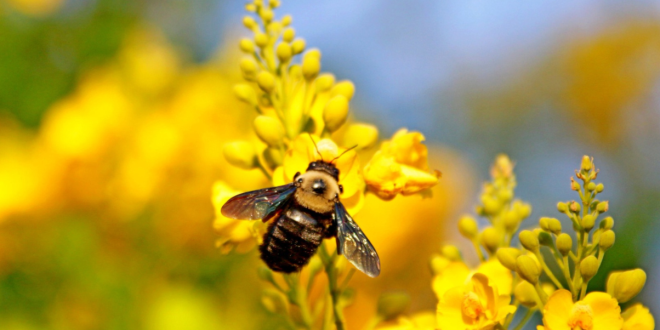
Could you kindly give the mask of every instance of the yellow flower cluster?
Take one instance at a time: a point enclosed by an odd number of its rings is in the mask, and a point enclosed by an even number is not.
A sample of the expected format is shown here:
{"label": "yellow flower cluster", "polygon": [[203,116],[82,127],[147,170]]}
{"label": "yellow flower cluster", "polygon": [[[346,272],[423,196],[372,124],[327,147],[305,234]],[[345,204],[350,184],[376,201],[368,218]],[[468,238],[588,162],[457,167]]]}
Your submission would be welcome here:
{"label": "yellow flower cluster", "polygon": [[[559,219],[543,217],[539,220],[540,228],[520,231],[518,235],[521,247],[512,247],[510,242],[521,221],[530,214],[530,206],[512,199],[515,180],[512,163],[506,155],[497,157],[491,172],[493,180],[485,185],[477,212],[487,218],[492,225],[481,231],[474,218],[465,215],[458,223],[461,234],[472,241],[481,259],[481,264],[473,271],[466,265],[459,250],[453,246],[444,246],[442,254],[432,258],[431,265],[434,274],[433,289],[438,298],[436,325],[439,330],[466,329],[508,329],[519,306],[527,309],[516,329],[521,329],[537,310],[543,315],[543,325],[538,326],[538,330],[591,330],[654,329],[654,319],[647,308],[638,303],[621,312],[620,304],[627,302],[640,292],[646,280],[646,273],[640,269],[610,273],[605,292],[586,292],[587,284],[596,274],[605,253],[614,244],[613,219],[607,216],[596,226],[597,217],[608,210],[609,203],[595,198],[605,187],[594,182],[598,174],[591,158],[585,156],[576,175],[582,184],[571,178],[571,188],[579,193],[581,200],[558,203],[558,210],[569,217],[577,234],[577,249],[573,245],[573,240],[568,233],[563,233]],[[541,247],[547,247],[556,265],[548,265],[549,260],[541,251]],[[419,329],[401,324],[390,329]],[[551,269],[559,269],[562,274],[555,274]],[[560,276],[564,276],[564,282],[558,280]]]}
{"label": "yellow flower cluster", "polygon": [[[340,173],[339,180],[344,187],[340,199],[350,214],[355,215],[363,206],[366,192],[371,192],[383,199],[389,200],[400,194],[409,195],[424,191],[438,183],[439,171],[429,171],[426,146],[422,144],[424,138],[421,133],[401,129],[388,141],[383,142],[380,149],[363,168],[358,156],[378,141],[378,129],[373,125],[353,122],[349,118],[350,102],[355,92],[355,86],[349,81],[337,81],[332,74],[321,72],[321,52],[316,49],[307,49],[304,39],[297,37],[295,31],[291,26],[292,18],[287,15],[278,20],[273,12],[279,5],[279,1],[261,1],[257,0],[245,6],[247,11],[256,14],[257,18],[246,16],[243,20],[243,25],[254,33],[253,37],[242,39],[239,45],[246,57],[240,61],[240,68],[245,82],[234,86],[235,96],[257,111],[253,121],[253,128],[257,139],[234,141],[226,144],[223,150],[224,156],[232,165],[244,169],[258,169],[268,177],[275,186],[291,183],[296,172],[304,173],[310,162],[318,160],[333,161]],[[218,210],[222,205],[217,195],[227,193],[222,189],[215,189],[213,199]],[[216,226],[221,227],[230,221],[219,214]]]}

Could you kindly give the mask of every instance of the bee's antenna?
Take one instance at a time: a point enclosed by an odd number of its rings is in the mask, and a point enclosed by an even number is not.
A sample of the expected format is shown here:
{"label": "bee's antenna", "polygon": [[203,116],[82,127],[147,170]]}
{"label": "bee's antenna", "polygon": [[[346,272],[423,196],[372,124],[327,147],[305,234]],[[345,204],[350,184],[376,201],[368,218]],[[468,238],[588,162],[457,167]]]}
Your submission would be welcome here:
{"label": "bee's antenna", "polygon": [[346,150],[336,157],[329,162],[332,163],[346,153],[351,150],[356,148],[359,145],[356,145]]}
{"label": "bee's antenna", "polygon": [[314,145],[317,152],[321,158],[322,161],[325,162],[322,155],[319,150],[317,145],[314,140],[311,134],[309,132],[308,135],[309,136],[311,140]]}

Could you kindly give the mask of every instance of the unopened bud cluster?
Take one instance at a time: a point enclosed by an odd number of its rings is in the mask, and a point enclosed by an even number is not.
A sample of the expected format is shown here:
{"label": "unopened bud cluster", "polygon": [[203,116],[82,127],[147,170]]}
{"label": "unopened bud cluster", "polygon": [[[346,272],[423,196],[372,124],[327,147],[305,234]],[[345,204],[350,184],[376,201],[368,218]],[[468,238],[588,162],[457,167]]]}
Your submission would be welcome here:
{"label": "unopened bud cluster", "polygon": [[[311,133],[317,135],[330,134],[337,131],[346,123],[349,113],[349,103],[355,92],[354,85],[349,81],[336,81],[332,74],[321,72],[321,52],[316,49],[308,49],[305,40],[296,36],[296,31],[291,27],[292,17],[287,15],[278,20],[273,12],[279,5],[278,1],[256,0],[246,5],[246,10],[257,17],[250,15],[244,17],[243,25],[253,33],[253,37],[240,40],[239,47],[246,56],[240,61],[240,69],[245,82],[234,86],[234,92],[237,98],[255,108],[260,115],[254,120],[253,127],[257,136],[266,146],[261,158],[264,162],[256,163],[243,159],[236,161],[231,157],[226,158],[233,164],[246,169],[260,166],[272,169],[281,164],[282,154],[292,139],[303,133]],[[355,124],[349,126],[342,140],[349,146],[367,147],[377,141],[377,131],[373,125]],[[356,136],[360,136],[360,143],[355,143]]]}
{"label": "unopened bud cluster", "polygon": [[[615,240],[613,217],[601,217],[609,208],[609,203],[598,198],[604,191],[604,184],[595,182],[599,173],[590,157],[584,155],[579,169],[570,181],[570,189],[578,193],[579,199],[557,203],[557,210],[566,216],[570,222],[569,231],[557,217],[540,217],[537,228],[518,231],[520,224],[531,212],[531,206],[514,199],[515,178],[512,162],[505,156],[499,156],[490,172],[494,180],[485,184],[477,210],[478,214],[489,220],[491,224],[480,230],[476,218],[464,215],[457,224],[461,235],[472,241],[482,262],[495,257],[502,266],[512,272],[514,280],[512,293],[520,304],[528,309],[541,311],[553,292],[560,289],[571,291],[575,303],[586,297],[587,285],[599,272],[605,252],[613,247]],[[621,303],[628,301],[641,291],[646,281],[646,273],[640,269],[610,273],[607,283],[607,293]],[[449,256],[461,254],[449,251],[443,258],[435,258],[431,265],[436,274],[450,260]],[[519,246],[515,241],[511,238],[517,238]]]}

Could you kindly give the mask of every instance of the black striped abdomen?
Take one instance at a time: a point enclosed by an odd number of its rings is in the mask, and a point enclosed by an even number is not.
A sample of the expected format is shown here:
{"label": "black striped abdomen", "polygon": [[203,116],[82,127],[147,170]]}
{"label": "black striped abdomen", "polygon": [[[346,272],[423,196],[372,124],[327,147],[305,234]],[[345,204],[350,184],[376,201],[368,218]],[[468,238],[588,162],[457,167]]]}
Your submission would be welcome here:
{"label": "black striped abdomen", "polygon": [[321,243],[324,237],[325,228],[319,220],[314,218],[307,212],[295,206],[284,211],[275,221],[270,224],[267,232],[264,236],[263,243],[259,248],[262,260],[273,270],[286,273],[297,272],[306,264],[314,254]]}

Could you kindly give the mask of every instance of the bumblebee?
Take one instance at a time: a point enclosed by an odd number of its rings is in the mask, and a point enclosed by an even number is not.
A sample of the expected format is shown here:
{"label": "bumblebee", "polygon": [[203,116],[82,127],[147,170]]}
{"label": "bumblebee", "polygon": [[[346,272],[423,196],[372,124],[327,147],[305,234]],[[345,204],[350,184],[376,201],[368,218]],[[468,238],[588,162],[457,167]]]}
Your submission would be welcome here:
{"label": "bumblebee", "polygon": [[339,200],[339,195],[344,191],[339,181],[339,171],[332,161],[328,162],[322,160],[311,162],[304,174],[296,173],[293,182],[285,185],[247,192],[233,197],[222,206],[221,211],[225,217],[243,220],[260,220],[270,223],[259,248],[261,258],[272,271],[287,273],[298,272],[307,264],[325,238],[336,237],[338,255],[343,255],[357,268],[370,277],[377,277],[380,272],[380,259],[375,249]]}

